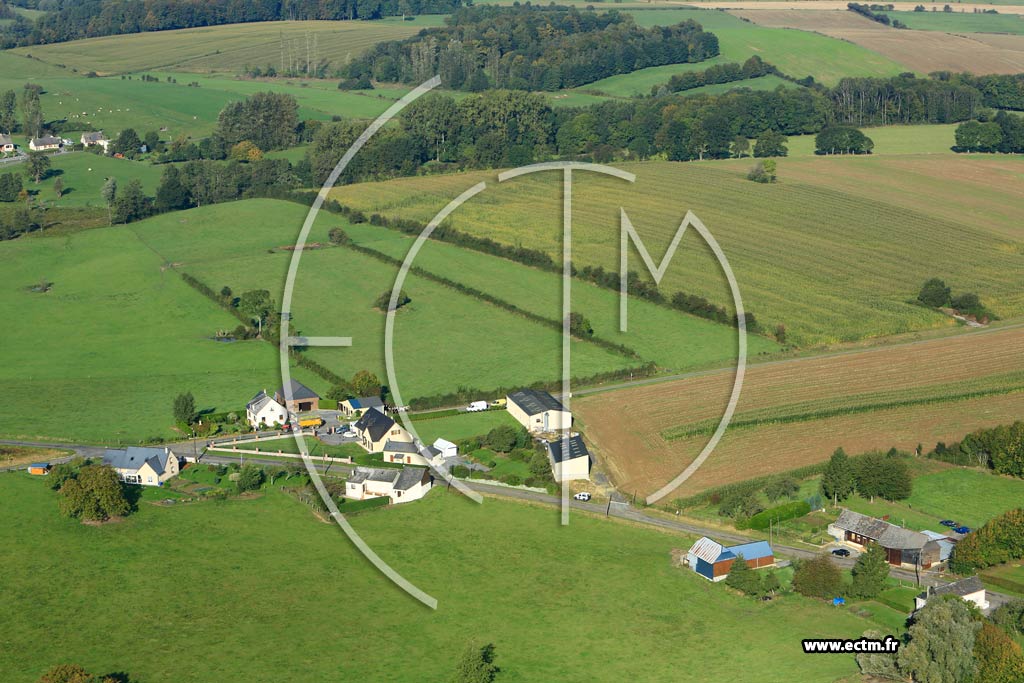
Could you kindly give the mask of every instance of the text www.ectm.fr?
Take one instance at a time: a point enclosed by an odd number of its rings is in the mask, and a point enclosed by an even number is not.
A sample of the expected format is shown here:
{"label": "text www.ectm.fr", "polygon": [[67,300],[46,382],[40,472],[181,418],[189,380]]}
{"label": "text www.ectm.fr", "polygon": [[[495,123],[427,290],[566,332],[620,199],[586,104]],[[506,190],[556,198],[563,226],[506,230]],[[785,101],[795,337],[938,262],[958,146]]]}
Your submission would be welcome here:
{"label": "text www.ectm.fr", "polygon": [[871,639],[867,638],[849,639],[806,639],[802,640],[803,651],[807,653],[897,653],[899,646],[899,640],[892,636],[887,636],[883,639]]}

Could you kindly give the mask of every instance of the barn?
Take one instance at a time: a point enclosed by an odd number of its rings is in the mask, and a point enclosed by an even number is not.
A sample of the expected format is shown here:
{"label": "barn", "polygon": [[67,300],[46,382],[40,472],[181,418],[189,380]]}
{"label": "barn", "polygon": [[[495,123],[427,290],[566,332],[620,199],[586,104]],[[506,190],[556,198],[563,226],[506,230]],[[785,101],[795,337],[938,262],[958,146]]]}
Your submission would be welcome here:
{"label": "barn", "polygon": [[707,537],[701,537],[690,549],[687,554],[687,563],[694,572],[709,580],[717,582],[725,579],[736,557],[743,557],[748,566],[755,569],[775,565],[773,550],[766,541],[758,541],[727,547]]}

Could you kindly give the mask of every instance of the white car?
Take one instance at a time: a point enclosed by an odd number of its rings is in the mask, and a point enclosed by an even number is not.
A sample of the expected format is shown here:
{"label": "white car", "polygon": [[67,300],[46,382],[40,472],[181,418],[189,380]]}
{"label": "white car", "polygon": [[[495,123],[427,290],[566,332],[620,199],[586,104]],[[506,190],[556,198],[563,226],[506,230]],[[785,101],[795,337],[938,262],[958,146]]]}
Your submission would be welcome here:
{"label": "white car", "polygon": [[354,438],[358,436],[356,432],[354,431],[348,430],[350,431],[345,431],[342,435],[343,437],[348,438]]}
{"label": "white car", "polygon": [[585,502],[591,500],[592,496],[589,492],[579,492],[572,497],[577,500]]}

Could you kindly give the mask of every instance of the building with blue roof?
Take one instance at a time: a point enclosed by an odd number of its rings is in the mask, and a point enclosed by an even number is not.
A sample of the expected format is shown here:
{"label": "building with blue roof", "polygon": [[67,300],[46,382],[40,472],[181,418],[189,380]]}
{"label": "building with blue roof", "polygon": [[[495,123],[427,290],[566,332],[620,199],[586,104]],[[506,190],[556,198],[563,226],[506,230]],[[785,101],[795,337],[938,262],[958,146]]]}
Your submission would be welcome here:
{"label": "building with blue roof", "polygon": [[765,541],[756,541],[727,547],[707,537],[701,537],[690,549],[687,554],[687,564],[696,573],[713,582],[724,580],[737,557],[742,557],[748,566],[753,569],[775,565],[774,555],[770,545]]}

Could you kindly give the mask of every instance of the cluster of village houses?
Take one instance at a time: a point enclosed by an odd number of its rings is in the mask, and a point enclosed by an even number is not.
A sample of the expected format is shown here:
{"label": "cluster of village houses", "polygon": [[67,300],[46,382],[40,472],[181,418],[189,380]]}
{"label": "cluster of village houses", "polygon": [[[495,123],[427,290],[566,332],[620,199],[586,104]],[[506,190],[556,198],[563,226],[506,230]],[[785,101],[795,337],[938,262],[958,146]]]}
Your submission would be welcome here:
{"label": "cluster of village houses", "polygon": [[[49,136],[41,136],[30,139],[28,147],[32,151],[56,151],[75,143],[72,139]],[[111,141],[100,131],[83,133],[80,138],[80,142],[84,147],[97,146],[101,147],[107,153]],[[17,147],[10,134],[0,134],[0,153],[10,153],[16,151]]]}

